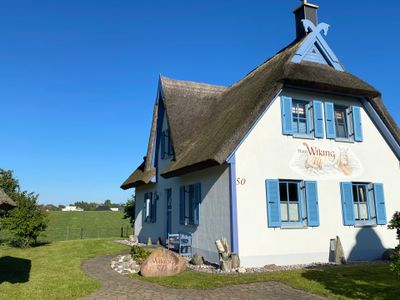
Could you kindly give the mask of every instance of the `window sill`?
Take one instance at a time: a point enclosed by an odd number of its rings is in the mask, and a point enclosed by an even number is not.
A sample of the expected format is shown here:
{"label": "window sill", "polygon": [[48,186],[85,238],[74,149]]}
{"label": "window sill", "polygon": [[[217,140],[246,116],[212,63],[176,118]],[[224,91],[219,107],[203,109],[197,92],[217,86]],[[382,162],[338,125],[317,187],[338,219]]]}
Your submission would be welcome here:
{"label": "window sill", "polygon": [[279,228],[282,229],[307,229],[308,227],[303,224],[281,224],[283,225]]}
{"label": "window sill", "polygon": [[314,136],[310,135],[294,134],[293,133],[293,138],[300,139],[306,139],[313,140],[315,139]]}
{"label": "window sill", "polygon": [[351,143],[355,143],[353,142],[355,141],[349,138],[337,138],[333,139],[335,140],[335,142]]}
{"label": "window sill", "polygon": [[195,227],[200,226],[198,224],[184,223],[186,224],[181,224],[182,226],[189,227]]}
{"label": "window sill", "polygon": [[377,227],[377,224],[372,221],[367,221],[363,222],[356,222],[354,226],[355,228],[370,227]]}

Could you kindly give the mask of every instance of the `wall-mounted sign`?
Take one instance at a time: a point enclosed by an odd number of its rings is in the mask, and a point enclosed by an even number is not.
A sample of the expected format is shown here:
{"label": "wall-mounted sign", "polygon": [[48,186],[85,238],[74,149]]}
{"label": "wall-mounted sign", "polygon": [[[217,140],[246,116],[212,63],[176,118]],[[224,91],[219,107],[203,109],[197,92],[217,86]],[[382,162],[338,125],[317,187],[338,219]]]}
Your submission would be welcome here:
{"label": "wall-mounted sign", "polygon": [[324,146],[322,147],[303,142],[298,148],[290,163],[291,169],[302,175],[318,177],[320,179],[336,179],[360,175],[363,170],[361,163],[349,147],[345,146],[334,147]]}

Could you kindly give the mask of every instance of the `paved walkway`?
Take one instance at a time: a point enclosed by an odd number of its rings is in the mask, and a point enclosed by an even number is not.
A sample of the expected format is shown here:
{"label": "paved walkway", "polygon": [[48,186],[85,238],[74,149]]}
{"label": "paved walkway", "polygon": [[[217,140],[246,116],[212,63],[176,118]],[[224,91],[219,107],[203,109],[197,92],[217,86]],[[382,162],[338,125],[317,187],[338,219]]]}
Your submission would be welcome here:
{"label": "paved walkway", "polygon": [[169,288],[144,281],[130,278],[122,275],[111,269],[110,262],[113,255],[100,257],[86,261],[82,266],[83,271],[93,278],[101,281],[101,288],[93,293],[81,299],[115,299],[121,300],[128,299],[159,300],[164,299],[168,300],[181,299],[199,300],[208,299],[228,300],[241,299],[285,299],[308,300],[325,299],[293,288],[278,282],[263,282],[247,284],[233,285],[214,289],[202,290]]}

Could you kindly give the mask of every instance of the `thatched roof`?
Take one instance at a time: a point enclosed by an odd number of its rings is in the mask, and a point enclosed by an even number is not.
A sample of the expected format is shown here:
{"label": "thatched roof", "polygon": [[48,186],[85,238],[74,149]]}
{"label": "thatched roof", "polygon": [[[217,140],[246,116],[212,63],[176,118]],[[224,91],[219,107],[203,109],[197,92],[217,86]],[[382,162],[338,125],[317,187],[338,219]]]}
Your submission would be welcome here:
{"label": "thatched roof", "polygon": [[3,189],[0,188],[0,209],[7,210],[8,210],[16,206],[16,203],[5,193]]}
{"label": "thatched roof", "polygon": [[[381,100],[380,92],[367,83],[347,72],[338,71],[326,65],[309,62],[292,63],[291,59],[303,40],[293,43],[259,66],[238,82],[227,88],[165,78],[161,78],[161,88],[175,156],[171,162],[164,170],[160,170],[161,175],[166,178],[182,175],[192,171],[224,163],[228,157],[232,153],[260,115],[283,87],[287,86],[307,88],[338,94],[344,94],[363,97],[368,99],[396,140],[400,145],[400,130]],[[150,182],[136,177],[130,181],[130,186]],[[155,147],[154,139],[148,146],[147,157],[151,157]],[[127,186],[125,181],[123,188]]]}
{"label": "thatched roof", "polygon": [[149,183],[154,176],[156,175],[156,171],[155,168],[150,168],[146,170],[145,169],[145,160],[125,181],[121,186],[122,189],[127,189],[141,185]]}

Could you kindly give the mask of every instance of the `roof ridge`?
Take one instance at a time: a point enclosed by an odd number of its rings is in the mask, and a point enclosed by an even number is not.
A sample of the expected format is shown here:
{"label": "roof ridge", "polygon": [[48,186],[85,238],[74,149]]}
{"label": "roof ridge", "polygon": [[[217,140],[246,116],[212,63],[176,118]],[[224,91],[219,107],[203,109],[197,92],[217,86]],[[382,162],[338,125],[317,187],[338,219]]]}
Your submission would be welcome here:
{"label": "roof ridge", "polygon": [[298,47],[304,42],[304,38],[300,40],[296,39],[294,40],[285,47],[280,50],[260,64],[254,68],[243,77],[231,85],[229,88],[232,88],[240,84],[247,79],[253,77],[257,71],[258,71],[263,67],[264,67],[273,60],[276,59],[287,52],[284,51],[289,50],[292,48]]}
{"label": "roof ridge", "polygon": [[163,76],[159,76],[162,83],[162,85],[173,85],[180,88],[187,88],[193,90],[194,88],[200,90],[205,91],[203,90],[218,91],[223,91],[227,89],[228,87],[220,85],[216,85],[207,83],[199,82],[184,80],[180,80],[167,77]]}

